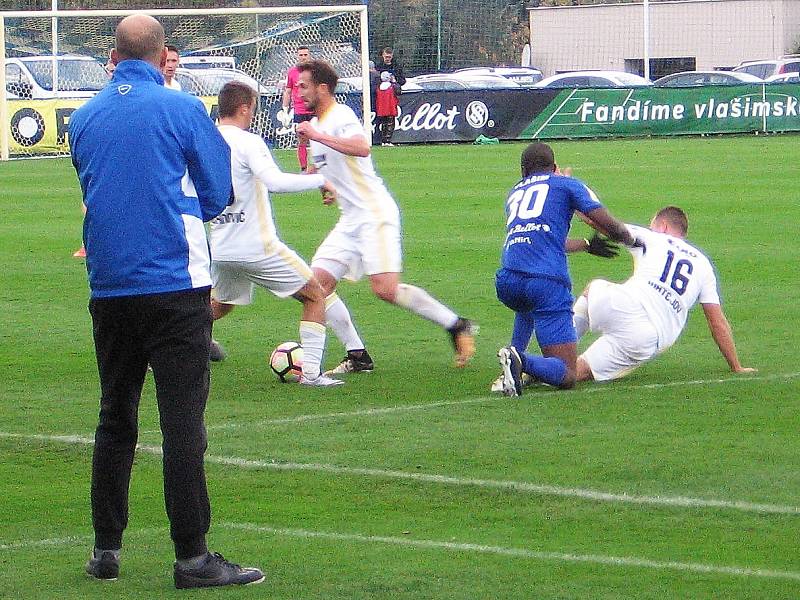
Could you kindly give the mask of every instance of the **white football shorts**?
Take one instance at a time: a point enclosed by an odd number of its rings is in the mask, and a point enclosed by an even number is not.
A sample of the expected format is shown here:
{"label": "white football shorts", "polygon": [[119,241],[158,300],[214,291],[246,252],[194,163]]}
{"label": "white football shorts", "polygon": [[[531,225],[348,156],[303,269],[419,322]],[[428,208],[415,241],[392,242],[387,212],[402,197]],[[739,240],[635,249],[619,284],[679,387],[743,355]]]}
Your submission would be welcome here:
{"label": "white football shorts", "polygon": [[251,262],[237,261],[211,261],[211,273],[213,285],[212,297],[219,302],[237,305],[246,305],[252,302],[255,285],[261,286],[281,298],[289,297],[301,289],[313,276],[312,269],[292,250],[284,245],[277,252],[269,257]]}
{"label": "white football shorts", "polygon": [[596,381],[606,381],[620,378],[628,374],[643,363],[651,359],[660,352],[657,332],[639,301],[620,285],[602,280],[594,280],[589,284],[588,301],[589,325],[591,331],[602,334],[581,356],[589,366]]}
{"label": "white football shorts", "polygon": [[[356,282],[364,275],[373,275],[383,273],[402,273],[402,257],[400,224],[396,221],[367,222],[354,224],[339,222],[323,241],[312,258],[312,267],[319,267],[330,272],[337,280],[343,277]],[[338,268],[332,262],[343,266]]]}

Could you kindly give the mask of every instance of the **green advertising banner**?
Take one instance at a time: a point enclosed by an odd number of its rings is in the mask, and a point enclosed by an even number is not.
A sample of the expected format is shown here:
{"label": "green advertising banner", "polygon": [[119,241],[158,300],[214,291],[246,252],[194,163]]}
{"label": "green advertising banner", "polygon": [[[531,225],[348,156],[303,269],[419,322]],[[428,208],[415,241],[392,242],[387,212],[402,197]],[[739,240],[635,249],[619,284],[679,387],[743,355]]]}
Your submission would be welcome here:
{"label": "green advertising banner", "polygon": [[712,86],[693,88],[568,89],[561,92],[531,123],[521,134],[521,138],[577,138],[590,137],[660,135],[786,131],[800,131],[800,86],[792,84],[780,85],[755,84],[738,86]]}

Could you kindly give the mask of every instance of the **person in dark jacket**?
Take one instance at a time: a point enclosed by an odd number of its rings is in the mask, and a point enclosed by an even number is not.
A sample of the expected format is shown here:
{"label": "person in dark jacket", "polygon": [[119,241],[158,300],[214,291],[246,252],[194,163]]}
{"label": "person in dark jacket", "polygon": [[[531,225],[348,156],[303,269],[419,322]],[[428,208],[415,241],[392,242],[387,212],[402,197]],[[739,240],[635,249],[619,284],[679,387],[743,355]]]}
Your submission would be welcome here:
{"label": "person in dark jacket", "polygon": [[398,85],[403,86],[406,82],[406,78],[404,75],[402,66],[394,59],[393,49],[390,47],[385,47],[382,51],[381,55],[378,61],[376,61],[376,68],[379,74],[387,70],[393,76]]}
{"label": "person in dark jacket", "polygon": [[128,521],[128,490],[138,433],[138,406],[148,364],[152,366],[163,439],[163,466],[165,503],[175,550],[174,583],[179,588],[256,583],[265,578],[259,569],[240,567],[208,551],[205,537],[210,525],[210,506],[203,463],[207,442],[203,416],[209,391],[209,345],[211,340],[210,257],[203,224],[223,211],[232,195],[229,148],[198,98],[166,89],[161,71],[167,56],[163,26],[151,16],[135,13],[118,23],[112,60],[117,66],[112,82],[71,115],[68,140],[86,208],[84,239],[91,296],[89,303],[101,389],[100,408],[92,465],[91,502],[95,544],[85,572],[98,579],[118,578],[122,537]]}

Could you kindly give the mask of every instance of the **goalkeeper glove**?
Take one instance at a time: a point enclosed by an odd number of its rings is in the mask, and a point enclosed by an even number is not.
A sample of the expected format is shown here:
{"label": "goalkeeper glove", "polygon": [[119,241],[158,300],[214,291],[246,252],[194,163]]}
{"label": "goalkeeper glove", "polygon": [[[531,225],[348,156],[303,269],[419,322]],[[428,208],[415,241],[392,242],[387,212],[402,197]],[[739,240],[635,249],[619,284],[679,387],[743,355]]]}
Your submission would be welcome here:
{"label": "goalkeeper glove", "polygon": [[587,245],[586,251],[590,254],[600,257],[607,258],[612,258],[618,256],[618,245],[610,240],[596,233],[589,239],[584,239]]}
{"label": "goalkeeper glove", "polygon": [[286,108],[282,108],[277,112],[276,116],[278,120],[284,127],[288,127],[291,122],[291,116]]}
{"label": "goalkeeper glove", "polygon": [[642,249],[642,254],[644,255],[645,254],[647,249],[645,243],[641,238],[635,237],[633,242],[630,246],[630,248],[637,248],[637,247]]}

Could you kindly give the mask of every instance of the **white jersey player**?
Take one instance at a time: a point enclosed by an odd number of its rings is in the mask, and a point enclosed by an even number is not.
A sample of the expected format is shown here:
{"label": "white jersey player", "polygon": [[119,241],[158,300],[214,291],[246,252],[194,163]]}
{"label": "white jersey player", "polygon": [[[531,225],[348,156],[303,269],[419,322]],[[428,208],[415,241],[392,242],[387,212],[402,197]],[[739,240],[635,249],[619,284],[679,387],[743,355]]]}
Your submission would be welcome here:
{"label": "white jersey player", "polygon": [[643,241],[646,248],[629,248],[634,258],[634,273],[625,283],[617,284],[600,279],[592,280],[574,306],[574,323],[579,337],[588,330],[602,334],[577,360],[577,381],[595,380],[604,381],[620,378],[672,346],[684,329],[690,308],[697,302],[701,304],[713,338],[733,371],[739,373],[756,371],[740,365],[730,326],[721,308],[715,272],[711,261],[699,250],[684,239],[688,229],[688,218],[680,208],[669,206],[660,210],[653,219],[649,229],[628,225],[632,234]]}
{"label": "white jersey player", "polygon": [[268,192],[294,192],[320,188],[326,203],[334,202],[335,188],[320,175],[299,175],[283,173],[275,162],[262,138],[246,131],[252,120],[256,104],[256,93],[248,85],[238,82],[230,82],[223,87],[219,97],[220,131],[231,149],[231,165],[233,185],[233,196],[227,208],[210,223],[211,269],[213,283],[212,310],[215,321],[231,312],[235,306],[251,304],[255,285],[262,286],[281,298],[292,296],[303,302],[303,313],[299,327],[300,342],[304,350],[301,384],[320,386],[340,385],[342,381],[321,375],[321,362],[325,344],[325,304],[323,291],[307,264],[278,238]]}
{"label": "white jersey player", "polygon": [[[322,61],[312,61],[298,67],[300,71],[298,86],[304,104],[316,115],[312,121],[298,124],[297,131],[301,137],[310,141],[313,169],[320,172],[336,186],[341,217],[336,226],[324,240],[312,259],[312,267],[315,275],[327,293],[332,293],[343,276],[355,280],[366,274],[369,278],[373,292],[384,301],[400,306],[438,324],[449,332],[456,351],[456,366],[464,366],[474,355],[474,326],[420,288],[400,282],[402,267],[400,218],[398,207],[374,169],[370,156],[370,144],[362,125],[349,107],[337,103],[333,95],[339,77],[330,65]],[[362,344],[354,348],[346,343],[348,354],[333,373],[372,370],[372,361]]]}

